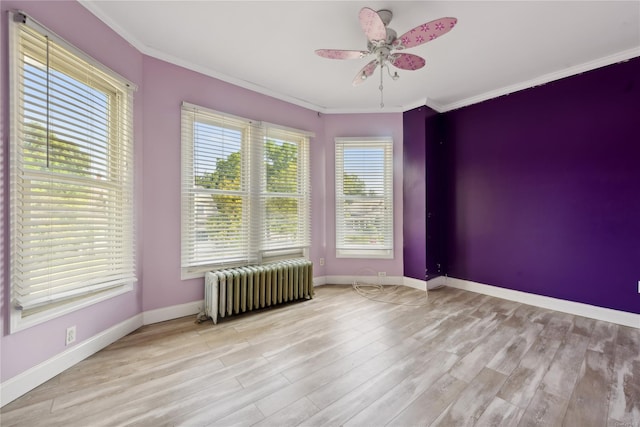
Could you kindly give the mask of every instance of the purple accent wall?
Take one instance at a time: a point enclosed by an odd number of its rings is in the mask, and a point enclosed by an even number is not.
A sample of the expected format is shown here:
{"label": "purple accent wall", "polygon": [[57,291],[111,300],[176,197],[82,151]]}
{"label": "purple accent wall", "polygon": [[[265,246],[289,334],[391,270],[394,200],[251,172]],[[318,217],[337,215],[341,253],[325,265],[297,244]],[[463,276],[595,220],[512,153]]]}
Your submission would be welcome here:
{"label": "purple accent wall", "polygon": [[426,261],[426,193],[425,184],[426,171],[425,152],[426,142],[425,115],[427,111],[432,111],[425,106],[403,113],[404,142],[403,161],[403,196],[404,201],[403,218],[403,242],[404,276],[425,281]]}
{"label": "purple accent wall", "polygon": [[[0,36],[7,40],[6,10],[21,9],[98,60],[140,86],[134,101],[134,129],[136,140],[136,202],[139,278],[137,290],[13,334],[8,334],[9,288],[6,268],[8,256],[8,143],[9,115],[7,43],[0,43],[1,140],[3,145],[0,160],[0,209],[2,226],[0,308],[0,374],[3,382],[65,351],[63,337],[66,326],[77,325],[78,344],[146,310],[168,307],[202,298],[201,280],[181,281],[179,275],[179,106],[183,100],[246,117],[268,121],[317,132],[311,145],[313,238],[311,257],[316,263],[316,275],[355,275],[366,269],[384,270],[389,275],[402,275],[403,260],[399,255],[393,260],[350,260],[334,258],[333,137],[393,135],[395,156],[396,254],[403,245],[401,231],[404,220],[404,275],[424,280],[424,267],[437,258],[429,255],[425,212],[433,180],[426,179],[430,154],[426,142],[432,132],[445,136],[445,148],[450,154],[438,175],[451,180],[444,195],[450,197],[451,224],[446,235],[451,245],[449,274],[460,278],[637,313],[640,306],[637,283],[640,278],[640,110],[640,60],[636,59],[438,116],[426,108],[414,117],[406,112],[404,146],[401,114],[318,115],[314,112],[142,55],[75,1],[6,1],[1,2]],[[324,256],[327,262],[322,268],[317,261]]]}
{"label": "purple accent wall", "polygon": [[426,218],[427,211],[426,166],[427,129],[426,124],[427,118],[435,118],[439,114],[426,106],[405,112],[403,116],[404,137],[403,166],[403,242],[404,276],[424,281],[427,269],[427,250],[426,243],[427,239]]}
{"label": "purple accent wall", "polygon": [[640,57],[627,62],[613,65],[471,106],[445,114],[447,142],[450,148],[449,171],[452,221],[448,232],[450,245],[448,274],[454,277],[531,293],[640,314],[640,295],[636,289],[640,277]]}

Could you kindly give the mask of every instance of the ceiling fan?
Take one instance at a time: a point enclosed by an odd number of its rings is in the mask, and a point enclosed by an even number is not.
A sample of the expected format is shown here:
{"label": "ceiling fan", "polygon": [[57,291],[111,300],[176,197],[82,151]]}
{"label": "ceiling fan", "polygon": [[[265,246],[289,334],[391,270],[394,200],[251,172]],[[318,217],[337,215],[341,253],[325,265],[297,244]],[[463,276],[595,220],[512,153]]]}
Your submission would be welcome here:
{"label": "ceiling fan", "polygon": [[364,6],[359,13],[359,22],[368,40],[366,50],[319,49],[314,52],[321,57],[332,59],[358,59],[373,55],[374,59],[365,65],[357,74],[353,80],[352,85],[358,86],[374,73],[375,69],[379,66],[381,71],[380,76],[381,108],[384,107],[383,100],[382,69],[387,67],[387,71],[393,80],[397,80],[399,76],[396,71],[392,76],[388,63],[403,70],[416,70],[422,68],[426,63],[424,58],[413,54],[398,52],[402,50],[420,45],[435,39],[451,30],[457,23],[457,18],[445,17],[428,22],[418,26],[397,37],[397,32],[387,26],[393,17],[392,11],[384,9],[377,11]]}

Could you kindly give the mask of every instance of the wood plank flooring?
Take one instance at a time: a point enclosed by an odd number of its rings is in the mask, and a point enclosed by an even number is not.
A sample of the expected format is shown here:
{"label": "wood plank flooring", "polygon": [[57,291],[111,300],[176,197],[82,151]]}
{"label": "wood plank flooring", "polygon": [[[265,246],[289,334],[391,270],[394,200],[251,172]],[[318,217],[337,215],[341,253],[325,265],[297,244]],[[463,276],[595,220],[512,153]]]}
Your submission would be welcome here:
{"label": "wood plank flooring", "polygon": [[318,286],[315,299],[225,319],[216,326],[209,321],[197,325],[194,316],[142,327],[1,409],[0,425],[6,426],[298,426],[513,426],[640,427],[640,330],[552,311],[451,288],[425,292],[403,287],[380,297],[390,303],[376,302],[356,294],[349,286]]}

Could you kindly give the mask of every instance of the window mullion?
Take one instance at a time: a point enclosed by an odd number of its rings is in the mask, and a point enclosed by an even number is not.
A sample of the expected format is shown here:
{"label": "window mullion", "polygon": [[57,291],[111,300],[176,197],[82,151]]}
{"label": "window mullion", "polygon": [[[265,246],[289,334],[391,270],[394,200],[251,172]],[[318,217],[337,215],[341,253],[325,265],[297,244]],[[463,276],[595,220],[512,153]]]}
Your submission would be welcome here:
{"label": "window mullion", "polygon": [[[182,277],[191,277],[209,269],[233,266],[265,261],[265,257],[272,258],[274,253],[300,254],[309,245],[308,180],[308,148],[306,144],[307,134],[299,133],[296,137],[291,129],[286,130],[287,139],[294,138],[297,154],[282,160],[276,181],[271,181],[266,163],[270,126],[185,103],[183,103],[182,128],[183,187],[182,192]],[[237,204],[242,208],[222,226],[218,218],[224,207],[222,196],[239,196]],[[290,231],[285,240],[279,240],[268,234],[272,225]],[[240,169],[226,177],[234,150],[238,152]],[[286,190],[269,192],[271,184],[285,186]],[[235,180],[240,181],[238,188],[228,186]],[[235,227],[240,231],[235,236],[230,233]],[[237,252],[229,251],[230,247],[235,247]],[[224,174],[228,181],[221,180]],[[278,197],[283,200],[273,202]],[[296,191],[289,193],[291,187]],[[193,195],[194,191],[202,195]]]}

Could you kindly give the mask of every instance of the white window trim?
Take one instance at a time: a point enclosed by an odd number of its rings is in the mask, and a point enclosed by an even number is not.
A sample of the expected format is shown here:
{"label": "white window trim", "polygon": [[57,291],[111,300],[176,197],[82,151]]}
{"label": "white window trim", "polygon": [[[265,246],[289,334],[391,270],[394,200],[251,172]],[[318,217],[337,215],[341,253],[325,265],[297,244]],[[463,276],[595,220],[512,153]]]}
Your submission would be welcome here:
{"label": "white window trim", "polygon": [[[393,157],[393,141],[392,137],[336,137],[335,140],[335,194],[336,201],[335,205],[336,243],[335,253],[337,258],[374,259],[394,259],[394,237],[393,182],[394,178],[393,169],[394,162]],[[360,247],[356,248],[340,247],[340,239],[341,221],[339,208],[340,204],[339,199],[342,191],[341,184],[343,180],[344,166],[342,163],[343,153],[339,157],[338,154],[339,147],[350,146],[355,146],[359,145],[365,147],[383,147],[388,154],[385,158],[389,160],[384,165],[386,172],[387,180],[385,180],[385,206],[388,211],[388,215],[387,219],[390,232],[388,244],[385,248],[374,248]]]}
{"label": "white window trim", "polygon": [[301,139],[299,147],[303,147],[299,160],[299,167],[304,169],[300,183],[304,190],[298,196],[303,203],[303,209],[306,213],[300,225],[304,235],[301,241],[294,245],[280,248],[265,248],[261,241],[265,209],[261,200],[263,196],[264,184],[261,179],[264,175],[262,160],[264,153],[264,145],[244,147],[250,157],[248,181],[250,185],[249,191],[251,200],[249,205],[258,207],[260,214],[250,218],[251,229],[250,234],[251,238],[249,260],[237,262],[226,261],[203,263],[199,265],[190,264],[185,249],[188,230],[191,226],[189,222],[191,203],[188,199],[188,188],[194,179],[186,173],[192,173],[193,166],[188,163],[192,162],[194,146],[193,135],[190,129],[184,128],[192,122],[189,117],[182,116],[182,143],[181,230],[181,280],[200,278],[208,271],[223,268],[229,268],[251,264],[258,264],[293,258],[308,258],[311,238],[310,163],[309,158],[310,140],[315,135],[310,132],[270,123],[256,121],[213,110],[186,102],[182,102],[182,114],[190,112],[202,112],[252,124],[260,134],[260,138],[252,138],[250,144],[258,145],[258,140],[265,141],[271,131],[276,135],[295,134],[296,138]]}
{"label": "white window trim", "polygon": [[[205,262],[193,263],[188,253],[189,245],[185,240],[188,236],[191,228],[190,218],[193,214],[193,203],[190,196],[194,194],[192,173],[193,169],[194,141],[193,127],[195,122],[193,117],[198,114],[205,116],[202,121],[228,120],[233,128],[248,133],[259,130],[251,120],[209,109],[185,102],[183,101],[181,111],[181,162],[182,166],[181,175],[181,280],[203,277],[206,272],[218,268],[230,268],[248,264],[246,259],[228,259],[217,263],[211,262]],[[255,153],[249,153],[250,149],[248,141],[242,140],[241,144],[243,169],[249,168],[249,157]],[[236,193],[249,199],[249,188],[241,189]],[[214,117],[205,117],[209,115]]]}
{"label": "white window trim", "polygon": [[[310,164],[310,154],[309,139],[314,135],[308,132],[270,123],[264,123],[265,129],[265,142],[270,137],[298,144],[298,181],[299,191],[295,193],[284,193],[284,197],[295,198],[300,204],[302,213],[297,220],[298,232],[301,237],[296,244],[279,247],[267,247],[267,241],[263,240],[259,245],[259,262],[272,262],[284,259],[299,257],[307,258],[311,239],[310,235],[311,231]],[[261,225],[261,236],[267,229],[263,224],[265,220],[266,208],[260,203],[261,213],[260,217]],[[264,186],[265,182],[260,182],[261,196],[265,195],[265,201],[268,194]],[[260,176],[264,177],[264,169]],[[271,197],[278,194],[270,194]]]}
{"label": "white window trim", "polygon": [[[133,138],[133,98],[131,94],[138,88],[132,83],[64,40],[41,24],[19,11],[10,11],[8,15],[9,21],[9,74],[10,118],[11,128],[10,132],[11,170],[15,169],[16,161],[14,152],[18,130],[22,128],[18,111],[22,111],[19,80],[21,73],[18,69],[21,63],[19,56],[19,26],[23,25],[43,35],[78,59],[87,63],[102,73],[113,82],[122,86],[127,86],[128,97],[122,101],[123,105],[127,106],[125,114],[129,114],[127,130]],[[133,172],[128,172],[132,175],[128,185],[131,198],[131,205],[126,208],[131,214],[132,233],[131,238],[131,251],[134,277],[114,287],[108,287],[96,293],[69,292],[77,296],[51,304],[43,305],[41,309],[35,309],[27,316],[22,317],[24,313],[13,299],[8,303],[10,308],[10,333],[14,333],[48,321],[83,308],[118,296],[133,290],[136,281],[135,258],[135,233],[133,197]],[[10,232],[11,249],[10,260],[14,251],[15,221],[11,220]],[[10,170],[10,187],[13,187],[13,172]],[[17,196],[15,191],[11,191],[11,201],[13,202]],[[15,213],[10,207],[10,215],[14,217]],[[131,165],[135,161],[131,156]]]}

